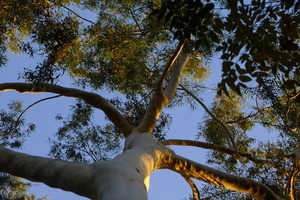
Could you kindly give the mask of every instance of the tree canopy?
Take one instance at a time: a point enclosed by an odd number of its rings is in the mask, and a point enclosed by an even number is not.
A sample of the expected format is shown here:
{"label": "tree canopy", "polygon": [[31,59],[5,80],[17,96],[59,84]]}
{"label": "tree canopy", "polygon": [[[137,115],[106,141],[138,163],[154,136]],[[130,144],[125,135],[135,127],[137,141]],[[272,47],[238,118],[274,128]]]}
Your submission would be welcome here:
{"label": "tree canopy", "polygon": [[[299,199],[300,187],[300,61],[299,43],[300,33],[300,0],[254,0],[250,1],[236,0],[231,1],[221,0],[151,0],[147,1],[119,0],[75,0],[71,1],[57,0],[12,0],[0,2],[0,66],[4,68],[8,64],[7,53],[23,54],[37,61],[35,66],[24,66],[19,78],[22,83],[0,83],[0,91],[13,90],[20,92],[50,92],[58,95],[48,99],[64,96],[78,98],[71,107],[69,115],[57,115],[56,119],[62,123],[56,134],[56,139],[50,141],[51,146],[50,153],[52,157],[80,163],[91,163],[101,160],[106,161],[118,154],[122,155],[123,142],[134,133],[151,133],[159,144],[194,146],[209,150],[206,164],[226,174],[201,175],[202,166],[178,156],[175,161],[164,167],[178,172],[185,178],[192,188],[193,199],[267,199],[271,197],[294,200]],[[6,110],[0,110],[0,146],[18,148],[35,128],[34,124],[26,123],[21,102],[13,101]],[[161,109],[171,109],[182,106],[190,107],[194,109],[203,108],[207,114],[199,117],[199,125],[195,140],[169,140],[168,128],[172,123],[172,115]],[[210,73],[210,67],[218,70],[221,76],[215,88],[209,88],[205,81]],[[260,141],[250,134],[259,126],[264,135],[268,130],[276,139]],[[106,117],[106,125],[100,125],[93,119],[97,109],[102,110]],[[231,186],[224,177],[240,177],[247,186]],[[213,91],[216,97],[207,106],[200,97],[208,90]],[[212,58],[221,60],[221,66],[210,66]],[[206,183],[195,186],[191,178],[202,180]],[[63,83],[64,77],[71,77],[72,83]],[[98,95],[104,91],[113,98]],[[177,166],[185,161],[187,166]],[[195,165],[195,171],[187,169]],[[70,84],[78,89],[69,88]],[[10,182],[6,178],[4,184]],[[253,190],[257,186],[259,191]]]}

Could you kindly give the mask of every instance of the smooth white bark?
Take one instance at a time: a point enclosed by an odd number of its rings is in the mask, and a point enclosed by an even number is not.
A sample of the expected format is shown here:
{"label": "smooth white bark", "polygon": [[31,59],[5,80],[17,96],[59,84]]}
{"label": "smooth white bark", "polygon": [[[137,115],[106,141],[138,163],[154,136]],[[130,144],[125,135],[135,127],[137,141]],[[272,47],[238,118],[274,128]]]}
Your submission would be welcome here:
{"label": "smooth white bark", "polygon": [[5,172],[28,179],[28,180],[42,182],[52,187],[70,191],[89,198],[97,200],[147,200],[147,191],[149,187],[149,175],[155,170],[160,168],[165,164],[161,163],[172,156],[173,152],[162,145],[156,142],[151,134],[146,133],[144,134],[131,134],[127,139],[125,145],[125,151],[111,160],[107,161],[100,161],[93,164],[85,164],[73,163],[32,156],[16,152],[0,147],[0,171]]}
{"label": "smooth white bark", "polygon": [[[165,159],[163,158],[173,153],[163,146],[156,142],[151,134],[145,133],[143,134],[131,134],[127,139],[125,145],[125,151],[114,159],[103,163],[101,167],[96,164],[97,168],[101,169],[101,175],[96,174],[98,176],[96,180],[98,186],[97,191],[98,195],[98,199],[122,199],[143,200],[147,199],[147,191],[149,187],[149,175],[161,166],[161,161]],[[108,182],[103,186],[103,181]],[[103,169],[105,169],[106,173],[103,173]]]}
{"label": "smooth white bark", "polygon": [[0,147],[0,171],[5,172],[34,181],[42,182],[52,187],[61,188],[92,199],[99,200],[147,200],[147,191],[149,187],[149,175],[154,171],[158,169],[171,169],[181,174],[182,176],[195,178],[217,186],[233,190],[247,193],[259,200],[279,200],[280,198],[267,187],[260,183],[250,179],[235,176],[200,164],[177,155],[172,151],[161,144],[155,141],[151,134],[146,133],[142,134],[131,134],[126,140],[124,152],[113,159],[108,161],[100,161],[93,164],[85,164],[73,163],[32,156],[19,153]]}
{"label": "smooth white bark", "polygon": [[92,167],[89,165],[78,163],[73,163],[57,160],[28,155],[21,153],[9,150],[3,147],[0,147],[0,171],[31,180],[31,181],[42,182],[52,187],[59,188],[64,190],[71,191],[77,194],[90,198],[94,197],[92,195],[93,188],[91,187],[92,177]]}

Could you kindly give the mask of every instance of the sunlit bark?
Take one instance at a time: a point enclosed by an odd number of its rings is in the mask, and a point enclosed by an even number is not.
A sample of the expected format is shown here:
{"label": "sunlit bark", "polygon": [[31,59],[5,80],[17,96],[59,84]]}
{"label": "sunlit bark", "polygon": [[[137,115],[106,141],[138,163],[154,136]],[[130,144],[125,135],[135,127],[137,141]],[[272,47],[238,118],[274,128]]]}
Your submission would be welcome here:
{"label": "sunlit bark", "polygon": [[173,152],[155,141],[152,135],[147,134],[133,134],[128,137],[125,143],[125,151],[111,160],[95,162],[94,164],[89,164],[73,163],[57,160],[32,156],[16,152],[0,147],[0,171],[25,178],[32,181],[42,182],[52,187],[63,189],[92,199],[105,200],[110,200],[114,199],[123,200],[147,200],[147,191],[149,187],[149,175],[155,170],[160,168],[165,165],[162,161],[168,161],[172,156]]}
{"label": "sunlit bark", "polygon": [[191,177],[208,183],[217,186],[236,191],[247,193],[257,200],[280,200],[281,198],[276,195],[272,190],[265,185],[251,179],[235,176],[228,173],[223,172],[195,162],[191,160],[184,158],[180,156],[174,156],[172,160],[174,162],[170,163],[169,169],[170,169],[179,173],[183,176]]}
{"label": "sunlit bark", "polygon": [[161,143],[167,146],[169,145],[173,145],[190,146],[198,147],[206,149],[215,150],[219,152],[227,154],[233,156],[237,158],[242,158],[247,159],[255,163],[260,164],[268,165],[269,166],[275,168],[279,170],[287,176],[289,176],[289,174],[285,169],[280,166],[266,160],[256,158],[251,155],[252,154],[242,152],[240,151],[218,145],[213,144],[199,141],[191,140],[164,140],[166,141],[162,141]]}
{"label": "sunlit bark", "polygon": [[129,199],[134,200],[147,200],[147,191],[149,187],[149,177],[152,172],[158,169],[170,169],[176,171],[189,180],[189,178],[195,178],[217,186],[233,190],[247,193],[259,200],[276,200],[280,199],[269,188],[262,184],[251,179],[234,176],[200,164],[177,155],[163,145],[155,141],[152,135],[145,133],[143,134],[132,134],[126,139],[124,152],[113,159],[108,161],[100,161],[93,164],[84,164],[74,163],[32,156],[16,152],[0,147],[0,171],[25,178],[34,181],[42,182],[52,187],[61,188],[92,199],[103,200],[109,200],[114,199],[125,200]]}
{"label": "sunlit bark", "polygon": [[187,182],[190,186],[192,190],[193,200],[200,200],[200,194],[198,189],[196,185],[192,179],[188,177],[184,177],[183,175],[183,177]]}
{"label": "sunlit bark", "polygon": [[[92,174],[93,170],[91,166],[89,165],[78,163],[72,163],[64,161],[57,160],[28,155],[17,152],[12,151],[7,149],[3,147],[0,147],[0,171],[31,180],[31,181],[42,182],[52,187],[59,188],[64,190],[71,191],[75,193],[89,198],[93,198],[92,194],[94,189],[90,186],[93,178]],[[91,187],[82,187],[87,185]]]}
{"label": "sunlit bark", "polygon": [[[181,71],[189,60],[189,55],[185,53],[181,53],[184,47],[186,40],[183,40],[177,47],[173,56],[169,62],[166,66],[160,78],[157,83],[154,94],[148,106],[145,114],[140,125],[134,128],[134,132],[146,133],[151,133],[156,125],[156,122],[163,109],[173,98],[177,89],[179,83]],[[166,77],[168,72],[173,65],[174,65],[170,80],[167,85],[166,89],[163,89],[163,83]]]}

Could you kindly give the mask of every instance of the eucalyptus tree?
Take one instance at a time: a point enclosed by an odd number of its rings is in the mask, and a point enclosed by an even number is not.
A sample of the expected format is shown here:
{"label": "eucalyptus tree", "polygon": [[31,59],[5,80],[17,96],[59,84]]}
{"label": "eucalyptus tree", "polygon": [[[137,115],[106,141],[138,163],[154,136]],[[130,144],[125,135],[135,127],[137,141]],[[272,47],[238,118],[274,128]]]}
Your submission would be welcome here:
{"label": "eucalyptus tree", "polygon": [[[157,169],[169,169],[182,175],[192,188],[193,199],[226,199],[230,198],[249,199],[297,199],[299,191],[299,126],[300,63],[299,44],[299,1],[267,1],[255,0],[250,3],[246,1],[189,1],[134,1],[130,0],[92,1],[55,1],[15,0],[1,3],[1,23],[0,64],[6,65],[5,50],[27,54],[32,57],[43,56],[34,68],[26,68],[20,76],[26,83],[0,83],[0,91],[12,90],[23,93],[34,93],[47,92],[78,99],[72,108],[73,112],[66,118],[56,116],[64,123],[57,133],[57,141],[52,141],[51,155],[66,161],[37,157],[15,152],[0,146],[0,171],[59,188],[93,199],[147,199],[150,174]],[[186,104],[203,107],[207,113],[199,127],[198,139],[205,141],[175,140],[165,140],[166,127],[170,124],[170,116],[162,112],[165,107],[171,108]],[[219,94],[210,108],[203,103],[199,96],[200,91],[206,88],[201,86],[208,72],[206,63],[216,52],[220,52],[222,63],[222,79],[215,91]],[[210,167],[185,158],[168,148],[169,145],[179,145],[194,146],[210,150],[208,163]],[[257,125],[279,132],[278,141],[274,142],[263,141],[255,143],[255,138],[250,137],[250,129]],[[93,109],[102,110],[109,122],[101,127],[92,121]],[[73,88],[57,85],[64,74],[74,79]],[[110,100],[99,94],[103,89],[119,96]],[[206,183],[197,188],[192,178]],[[83,15],[88,11],[93,12],[87,18]],[[124,137],[124,149],[120,149]],[[94,89],[93,93],[85,90]],[[7,133],[15,131],[14,127]]]}

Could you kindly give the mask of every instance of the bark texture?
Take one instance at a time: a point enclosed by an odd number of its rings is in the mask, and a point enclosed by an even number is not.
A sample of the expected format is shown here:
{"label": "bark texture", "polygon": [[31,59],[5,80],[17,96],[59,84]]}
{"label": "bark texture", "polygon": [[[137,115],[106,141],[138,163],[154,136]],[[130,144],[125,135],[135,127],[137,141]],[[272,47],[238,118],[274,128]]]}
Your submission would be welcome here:
{"label": "bark texture", "polygon": [[124,152],[111,160],[105,161],[99,161],[92,164],[73,163],[57,160],[32,156],[9,150],[0,146],[0,171],[25,178],[32,181],[42,182],[52,187],[58,188],[76,193],[76,194],[97,200],[147,200],[147,191],[149,187],[149,177],[151,173],[165,165],[162,161],[166,161],[173,156],[173,152],[162,145],[156,142],[151,134],[145,133],[143,134],[131,134],[126,140]]}

